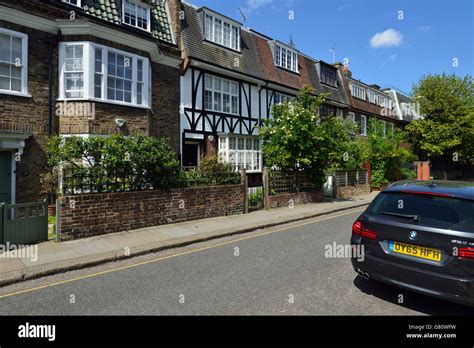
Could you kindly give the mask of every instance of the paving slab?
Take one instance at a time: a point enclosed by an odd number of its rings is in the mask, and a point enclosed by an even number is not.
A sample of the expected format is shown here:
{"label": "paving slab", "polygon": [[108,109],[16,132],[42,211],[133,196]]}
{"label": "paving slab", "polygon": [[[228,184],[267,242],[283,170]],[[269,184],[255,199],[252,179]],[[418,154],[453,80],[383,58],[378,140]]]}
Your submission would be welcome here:
{"label": "paving slab", "polygon": [[38,277],[86,267],[127,257],[131,257],[160,250],[222,237],[309,218],[344,210],[365,206],[371,202],[378,193],[371,194],[349,199],[338,199],[320,203],[298,205],[291,209],[287,207],[274,209],[267,211],[263,210],[245,214],[205,219],[120,232],[77,240],[61,242],[49,241],[37,245],[38,259],[13,257],[3,257],[5,253],[0,252],[0,286]]}

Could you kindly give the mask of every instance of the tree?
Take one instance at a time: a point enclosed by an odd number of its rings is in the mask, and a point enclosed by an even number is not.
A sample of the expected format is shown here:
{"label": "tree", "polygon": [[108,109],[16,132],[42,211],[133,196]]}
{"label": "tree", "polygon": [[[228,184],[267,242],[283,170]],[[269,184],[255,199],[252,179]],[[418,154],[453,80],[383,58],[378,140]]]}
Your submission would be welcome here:
{"label": "tree", "polygon": [[414,99],[419,105],[423,119],[412,122],[406,129],[409,133],[415,151],[422,159],[431,159],[444,156],[452,157],[455,153],[461,162],[474,159],[474,83],[471,76],[461,77],[443,74],[423,76],[418,83],[413,86],[413,93]]}
{"label": "tree", "polygon": [[263,140],[263,153],[267,165],[289,170],[303,169],[307,171],[315,184],[320,186],[324,182],[326,169],[339,165],[349,150],[356,151],[355,147],[351,145],[353,129],[350,124],[332,115],[322,118],[319,114],[319,110],[324,100],[324,96],[312,96],[313,90],[309,87],[304,87],[294,101],[273,106],[273,118],[265,121],[260,130],[260,135]]}
{"label": "tree", "polygon": [[367,142],[368,148],[368,156],[371,163],[372,175],[372,186],[378,188],[382,185],[399,179],[402,164],[406,162],[415,160],[416,158],[409,149],[406,142],[407,138],[407,134],[403,131],[394,128],[393,130],[389,128],[384,131],[385,124],[379,120],[370,118],[369,123],[369,129]]}

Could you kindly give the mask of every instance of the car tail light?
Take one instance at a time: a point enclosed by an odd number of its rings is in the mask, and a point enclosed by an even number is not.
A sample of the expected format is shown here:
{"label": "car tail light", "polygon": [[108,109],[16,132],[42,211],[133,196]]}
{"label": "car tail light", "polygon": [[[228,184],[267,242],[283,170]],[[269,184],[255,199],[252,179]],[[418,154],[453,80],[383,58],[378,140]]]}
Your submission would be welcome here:
{"label": "car tail light", "polygon": [[459,248],[458,251],[458,257],[461,258],[474,260],[474,248],[468,247],[464,247],[466,248]]}
{"label": "car tail light", "polygon": [[377,238],[377,233],[374,231],[367,228],[363,226],[362,222],[358,221],[354,222],[352,229],[353,234],[368,238],[374,240],[378,239]]}
{"label": "car tail light", "polygon": [[417,195],[422,195],[440,197],[451,197],[451,195],[442,193],[420,191],[406,190],[402,190],[399,192],[405,193]]}

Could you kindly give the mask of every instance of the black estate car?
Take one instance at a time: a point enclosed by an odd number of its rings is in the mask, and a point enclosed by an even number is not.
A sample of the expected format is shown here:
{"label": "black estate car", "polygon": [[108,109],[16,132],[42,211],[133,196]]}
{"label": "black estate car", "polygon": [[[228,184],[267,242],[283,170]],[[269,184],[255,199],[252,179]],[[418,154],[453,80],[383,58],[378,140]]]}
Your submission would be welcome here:
{"label": "black estate car", "polygon": [[374,279],[393,285],[451,301],[474,306],[474,183],[454,181],[426,181],[408,180],[395,183],[379,194],[353,225],[351,243],[364,252],[364,258],[352,257],[352,264],[356,272],[365,279]]}

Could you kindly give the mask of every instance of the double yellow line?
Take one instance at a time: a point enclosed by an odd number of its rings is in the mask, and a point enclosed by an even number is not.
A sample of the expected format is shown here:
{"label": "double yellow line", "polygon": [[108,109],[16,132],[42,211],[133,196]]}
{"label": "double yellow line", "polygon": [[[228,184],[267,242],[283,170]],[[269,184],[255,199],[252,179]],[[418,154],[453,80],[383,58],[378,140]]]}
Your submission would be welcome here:
{"label": "double yellow line", "polygon": [[77,281],[102,275],[118,271],[132,268],[165,260],[177,257],[199,252],[242,241],[288,230],[311,224],[344,216],[363,211],[365,209],[360,209],[352,211],[316,220],[308,221],[287,227],[260,233],[216,244],[166,256],[161,257],[154,259],[112,269],[70,279],[35,287],[1,295],[0,294],[0,299],[6,298],[25,293],[36,291],[43,289]]}

